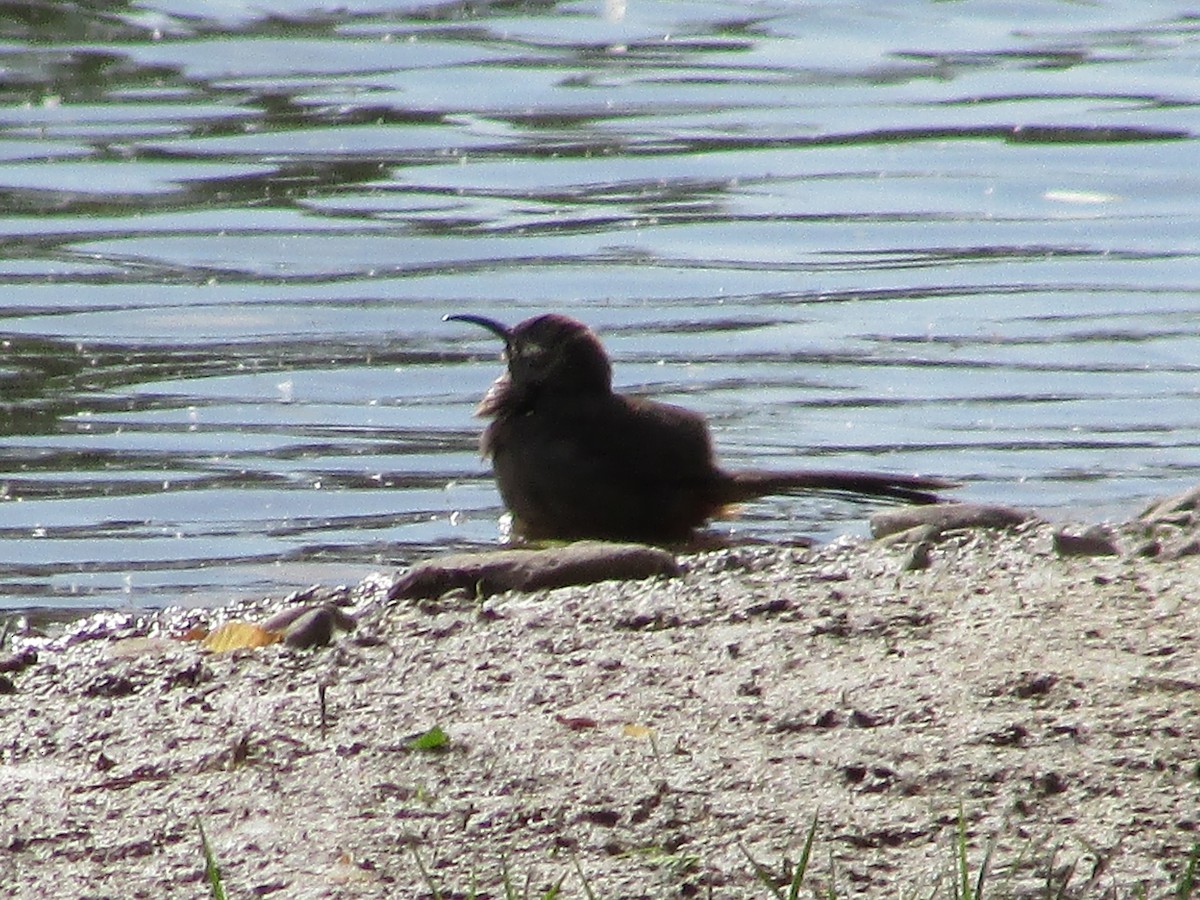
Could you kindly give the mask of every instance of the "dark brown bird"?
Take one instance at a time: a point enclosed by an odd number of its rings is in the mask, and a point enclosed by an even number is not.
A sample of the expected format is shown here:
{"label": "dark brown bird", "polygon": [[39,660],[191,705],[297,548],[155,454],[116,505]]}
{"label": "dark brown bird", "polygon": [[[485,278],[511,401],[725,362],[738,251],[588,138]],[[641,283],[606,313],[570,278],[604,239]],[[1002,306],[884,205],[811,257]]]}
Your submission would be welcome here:
{"label": "dark brown bird", "polygon": [[814,489],[887,497],[915,503],[938,502],[932,491],[956,485],[943,479],[849,471],[725,471],[716,464],[706,421],[702,415],[677,406],[613,393],[611,361],[592,329],[564,315],[548,314],[530,318],[511,328],[487,317],[465,314],[445,317],[482,326],[505,342],[506,371],[489,387],[476,414],[491,419],[481,438],[482,454],[491,458],[501,495],[513,517],[514,532],[530,539],[607,539],[664,543],[687,539],[697,527],[734,505],[764,495]]}

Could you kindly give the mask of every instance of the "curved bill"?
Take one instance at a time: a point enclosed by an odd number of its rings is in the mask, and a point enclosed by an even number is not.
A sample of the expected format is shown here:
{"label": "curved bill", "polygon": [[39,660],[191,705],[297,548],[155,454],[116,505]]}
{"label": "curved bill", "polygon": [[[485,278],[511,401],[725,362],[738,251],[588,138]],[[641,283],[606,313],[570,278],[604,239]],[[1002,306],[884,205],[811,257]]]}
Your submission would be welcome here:
{"label": "curved bill", "polygon": [[452,314],[443,316],[443,321],[461,321],[479,326],[499,336],[507,346],[511,343],[511,332],[509,328],[498,321],[482,316],[471,314]]}

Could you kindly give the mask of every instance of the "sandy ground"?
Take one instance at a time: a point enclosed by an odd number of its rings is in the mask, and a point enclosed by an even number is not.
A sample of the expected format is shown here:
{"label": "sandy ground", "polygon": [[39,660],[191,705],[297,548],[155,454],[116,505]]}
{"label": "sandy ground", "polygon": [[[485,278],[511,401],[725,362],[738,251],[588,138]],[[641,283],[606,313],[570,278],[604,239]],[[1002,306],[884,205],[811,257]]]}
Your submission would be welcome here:
{"label": "sandy ground", "polygon": [[[177,637],[198,620],[260,619],[285,604],[101,618],[50,639],[18,634],[11,647],[27,654],[0,682],[0,881],[7,897],[206,897],[198,821],[209,835],[230,897],[420,897],[503,896],[506,870],[516,896],[540,897],[561,880],[563,897],[769,897],[746,854],[778,874],[799,856],[809,824],[817,816],[816,846],[802,896],[833,887],[839,896],[950,897],[960,808],[970,871],[976,876],[990,850],[986,896],[1174,897],[1200,828],[1200,559],[1189,546],[1197,515],[1185,509],[1115,533],[1120,556],[1060,556],[1049,525],[949,533],[931,545],[927,568],[910,570],[911,545],[849,540],[813,550],[767,547],[726,549],[679,558],[683,575],[477,598],[456,590],[432,601],[386,600],[391,574],[333,594],[358,621],[355,629],[316,651],[281,645],[216,654]],[[411,739],[438,725],[450,740],[442,749],[418,749]]]}

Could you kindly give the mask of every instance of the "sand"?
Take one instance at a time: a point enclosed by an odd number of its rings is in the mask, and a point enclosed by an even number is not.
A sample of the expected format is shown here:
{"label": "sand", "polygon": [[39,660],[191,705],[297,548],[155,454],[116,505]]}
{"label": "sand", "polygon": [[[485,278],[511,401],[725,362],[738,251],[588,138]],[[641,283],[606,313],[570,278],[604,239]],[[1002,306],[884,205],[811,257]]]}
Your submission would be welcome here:
{"label": "sand", "polygon": [[[541,897],[560,882],[563,897],[771,897],[749,859],[785,877],[816,817],[814,849],[801,897],[833,888],[839,896],[952,896],[959,828],[972,878],[987,861],[986,896],[1175,896],[1200,830],[1200,556],[1194,555],[1195,508],[1176,502],[1154,516],[1100,534],[1117,555],[1062,555],[1105,548],[1064,546],[1049,523],[927,534],[919,552],[903,539],[843,540],[820,548],[740,547],[678,556],[679,575],[481,596],[458,588],[431,599],[387,599],[399,573],[374,574],[355,587],[220,609],[108,614],[50,635],[14,634],[0,690],[0,883],[8,897],[207,897],[199,825],[206,831],[230,898],[505,896]],[[210,653],[184,632],[230,619],[260,620],[300,601],[337,603],[357,624],[316,650],[287,645]],[[446,743],[423,748],[413,739],[437,727]]]}

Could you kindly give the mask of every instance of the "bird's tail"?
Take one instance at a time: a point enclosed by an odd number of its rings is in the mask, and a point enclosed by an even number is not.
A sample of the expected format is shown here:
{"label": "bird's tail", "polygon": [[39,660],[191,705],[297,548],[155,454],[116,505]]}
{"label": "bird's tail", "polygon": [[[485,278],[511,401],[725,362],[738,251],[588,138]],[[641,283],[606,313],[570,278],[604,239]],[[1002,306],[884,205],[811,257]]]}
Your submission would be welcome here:
{"label": "bird's tail", "polygon": [[807,490],[824,491],[889,498],[916,504],[930,504],[942,502],[936,491],[958,487],[958,483],[941,478],[852,471],[801,470],[782,472],[758,470],[744,470],[731,473],[729,503],[737,503],[765,495]]}

